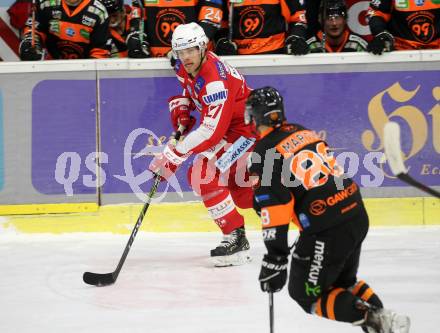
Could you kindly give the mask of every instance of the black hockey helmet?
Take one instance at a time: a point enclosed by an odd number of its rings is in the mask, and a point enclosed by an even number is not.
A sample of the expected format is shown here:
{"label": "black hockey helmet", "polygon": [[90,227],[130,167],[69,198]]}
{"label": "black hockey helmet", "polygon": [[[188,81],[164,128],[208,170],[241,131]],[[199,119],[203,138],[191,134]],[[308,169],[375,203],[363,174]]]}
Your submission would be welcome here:
{"label": "black hockey helmet", "polygon": [[102,4],[103,3],[106,8],[109,15],[123,10],[124,2],[124,0],[101,0]]}
{"label": "black hockey helmet", "polygon": [[271,127],[279,127],[285,120],[283,99],[279,92],[273,87],[266,86],[266,87],[256,89],[251,92],[246,102],[245,121],[248,125],[254,120],[257,127],[261,125],[265,125]]}
{"label": "black hockey helmet", "polygon": [[344,0],[326,0],[321,2],[322,6],[322,18],[324,19],[328,18],[332,16],[341,16],[345,18],[347,18],[347,8],[345,3]]}

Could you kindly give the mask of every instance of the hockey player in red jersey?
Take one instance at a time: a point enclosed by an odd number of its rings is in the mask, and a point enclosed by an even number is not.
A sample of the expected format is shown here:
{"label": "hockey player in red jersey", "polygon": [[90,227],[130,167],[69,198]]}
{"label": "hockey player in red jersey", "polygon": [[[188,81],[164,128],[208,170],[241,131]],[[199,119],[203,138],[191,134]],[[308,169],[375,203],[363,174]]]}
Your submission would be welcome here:
{"label": "hockey player in red jersey", "polygon": [[268,252],[263,258],[259,279],[262,291],[279,292],[286,283],[289,249],[287,232],[291,221],[299,227],[299,236],[293,247],[288,286],[290,296],[308,313],[332,320],[349,323],[359,326],[367,333],[409,333],[410,318],[385,309],[379,297],[367,283],[357,279],[357,274],[362,245],[369,228],[368,216],[357,184],[350,178],[346,176],[333,155],[329,152],[327,143],[314,132],[298,124],[288,124],[285,118],[283,100],[278,91],[270,86],[253,90],[247,102],[246,121],[254,123],[260,136],[250,160],[249,167],[254,186],[254,208],[261,218],[264,242]]}
{"label": "hockey player in red jersey", "polygon": [[[206,50],[208,40],[202,27],[194,23],[179,25],[174,32],[172,38],[172,48],[176,62],[175,69],[177,77],[183,88],[183,94],[169,98],[169,106],[173,125],[176,130],[179,125],[185,126],[187,136],[177,144],[169,143],[161,155],[155,158],[150,165],[150,170],[161,175],[167,180],[191,154],[198,154],[188,174],[189,181],[194,191],[201,196],[203,202],[211,216],[224,234],[224,238],[220,245],[211,251],[211,256],[216,266],[240,265],[250,260],[248,253],[249,245],[245,235],[243,216],[238,212],[236,207],[245,208],[252,208],[252,189],[247,183],[246,156],[254,146],[255,136],[251,125],[244,124],[244,115],[245,103],[250,91],[243,77],[237,70],[221,60],[214,54]],[[191,132],[196,120],[189,114],[193,109],[201,113],[200,126]]]}

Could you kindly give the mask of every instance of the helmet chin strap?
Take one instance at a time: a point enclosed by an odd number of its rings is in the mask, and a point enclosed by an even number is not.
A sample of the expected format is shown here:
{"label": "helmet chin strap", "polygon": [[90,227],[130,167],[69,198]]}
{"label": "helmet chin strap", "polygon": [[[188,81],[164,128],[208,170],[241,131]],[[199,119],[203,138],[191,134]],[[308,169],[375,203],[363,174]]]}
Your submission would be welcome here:
{"label": "helmet chin strap", "polygon": [[200,63],[198,67],[197,67],[195,71],[198,72],[200,70],[203,60],[205,56],[205,54],[206,48],[205,50],[201,50],[200,55]]}

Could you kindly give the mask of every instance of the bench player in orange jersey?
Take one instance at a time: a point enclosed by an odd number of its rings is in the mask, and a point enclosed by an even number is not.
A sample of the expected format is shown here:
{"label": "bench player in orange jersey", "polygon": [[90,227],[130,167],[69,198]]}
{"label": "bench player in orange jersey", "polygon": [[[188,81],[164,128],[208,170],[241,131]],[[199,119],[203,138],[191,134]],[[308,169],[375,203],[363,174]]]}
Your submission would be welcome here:
{"label": "bench player in orange jersey", "polygon": [[102,0],[108,12],[109,16],[109,28],[110,48],[111,58],[126,58],[128,55],[128,51],[126,41],[129,31],[129,22],[128,18],[131,11],[131,6],[124,4],[124,0]]}
{"label": "bench player in orange jersey", "polygon": [[[151,162],[149,169],[155,173],[159,172],[166,179],[172,176],[179,166],[192,154],[198,154],[188,172],[189,182],[194,192],[199,194],[211,217],[221,230],[224,236],[223,241],[215,249],[211,250],[211,258],[215,266],[241,265],[249,261],[249,244],[245,235],[244,218],[236,208],[252,208],[252,189],[247,181],[246,156],[254,148],[255,136],[252,126],[244,124],[244,113],[245,103],[250,91],[244,78],[237,70],[220,59],[213,53],[207,50],[208,39],[202,27],[194,23],[179,25],[173,33],[172,44],[174,56],[177,60],[174,68],[177,78],[183,89],[183,94],[169,98],[169,106],[172,124],[176,130],[179,125],[186,127],[187,136],[176,145],[170,142],[162,153]],[[200,125],[191,131],[196,119],[190,115],[193,110],[200,113]]]}
{"label": "bench player in orange jersey", "polygon": [[37,2],[35,10],[35,18],[30,17],[27,22],[23,37],[19,48],[20,60],[43,60],[46,49],[49,58],[58,59],[108,58],[110,55],[108,41],[109,18],[105,6],[98,0],[61,0],[45,1],[41,0]]}
{"label": "bench player in orange jersey", "polygon": [[369,44],[368,51],[374,54],[381,54],[385,51],[396,50],[440,49],[440,2],[435,0],[371,0],[368,15],[369,25],[374,38]]}
{"label": "bench player in orange jersey", "polygon": [[227,10],[230,28],[228,37],[220,37],[216,44],[215,53],[219,55],[227,55],[276,54],[283,53],[298,55],[308,54],[309,49],[306,40],[306,24],[305,11],[302,4],[304,1],[294,0],[225,0],[224,6]]}
{"label": "bench player in orange jersey", "polygon": [[[223,15],[222,4],[222,0],[136,0],[134,3],[130,21],[130,28],[131,32],[127,39],[127,43],[129,50],[129,57],[134,58],[161,57],[170,56],[171,44],[171,40],[173,32],[178,25],[193,22],[197,22],[204,30],[209,40],[213,38],[215,34],[220,27]],[[139,4],[138,1],[144,1]]]}
{"label": "bench player in orange jersey", "polygon": [[297,124],[288,124],[285,119],[283,100],[278,91],[270,86],[252,91],[247,101],[246,112],[247,122],[255,125],[260,136],[253,153],[249,168],[254,188],[254,208],[261,218],[263,230],[263,237],[267,252],[263,259],[259,279],[262,291],[273,292],[280,291],[286,282],[289,250],[287,233],[291,221],[301,230],[292,253],[288,288],[290,296],[308,313],[332,320],[350,323],[359,326],[367,333],[407,333],[409,329],[409,318],[384,309],[381,300],[366,282],[357,279],[361,247],[369,228],[368,216],[357,184],[345,175],[333,156],[329,152],[327,144],[316,133]]}

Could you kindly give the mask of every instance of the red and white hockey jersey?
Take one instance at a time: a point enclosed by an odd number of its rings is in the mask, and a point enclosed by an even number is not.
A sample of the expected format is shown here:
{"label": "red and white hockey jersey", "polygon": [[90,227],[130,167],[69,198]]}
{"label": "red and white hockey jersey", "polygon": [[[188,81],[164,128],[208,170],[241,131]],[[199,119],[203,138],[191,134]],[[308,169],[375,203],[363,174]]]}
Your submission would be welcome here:
{"label": "red and white hockey jersey", "polygon": [[215,155],[226,143],[233,143],[242,137],[249,139],[256,138],[252,126],[244,124],[244,117],[245,103],[251,90],[247,85],[242,75],[236,69],[224,62],[211,52],[207,52],[207,60],[203,63],[197,76],[193,78],[188,74],[179,59],[176,63],[175,70],[178,79],[184,89],[184,95],[191,98],[201,115],[201,123],[199,127],[188,134],[176,147],[177,151],[183,154],[190,153],[202,153]]}

